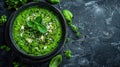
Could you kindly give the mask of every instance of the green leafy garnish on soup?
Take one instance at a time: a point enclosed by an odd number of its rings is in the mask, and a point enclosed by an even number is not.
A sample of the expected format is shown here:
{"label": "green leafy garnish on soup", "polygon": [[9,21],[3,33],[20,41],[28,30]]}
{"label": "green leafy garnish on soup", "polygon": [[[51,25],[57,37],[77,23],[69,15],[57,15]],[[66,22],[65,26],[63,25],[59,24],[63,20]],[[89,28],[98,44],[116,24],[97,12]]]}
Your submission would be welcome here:
{"label": "green leafy garnish on soup", "polygon": [[46,33],[47,31],[47,30],[46,26],[42,24],[42,20],[41,16],[36,17],[35,19],[27,21],[27,23],[28,27],[29,27],[34,30],[39,31],[41,33]]}
{"label": "green leafy garnish on soup", "polygon": [[46,33],[47,31],[47,30],[46,26],[45,26],[41,24],[42,25],[37,26],[40,33],[41,32],[42,33]]}

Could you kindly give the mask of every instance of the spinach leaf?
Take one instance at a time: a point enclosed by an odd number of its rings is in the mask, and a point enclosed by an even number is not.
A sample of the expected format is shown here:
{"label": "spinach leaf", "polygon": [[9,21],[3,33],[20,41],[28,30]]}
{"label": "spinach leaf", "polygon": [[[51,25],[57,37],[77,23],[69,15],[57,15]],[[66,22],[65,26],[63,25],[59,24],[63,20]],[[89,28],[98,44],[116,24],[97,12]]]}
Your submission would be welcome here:
{"label": "spinach leaf", "polygon": [[58,55],[54,57],[53,57],[51,61],[50,62],[49,67],[58,67],[59,65],[62,61],[62,55]]}

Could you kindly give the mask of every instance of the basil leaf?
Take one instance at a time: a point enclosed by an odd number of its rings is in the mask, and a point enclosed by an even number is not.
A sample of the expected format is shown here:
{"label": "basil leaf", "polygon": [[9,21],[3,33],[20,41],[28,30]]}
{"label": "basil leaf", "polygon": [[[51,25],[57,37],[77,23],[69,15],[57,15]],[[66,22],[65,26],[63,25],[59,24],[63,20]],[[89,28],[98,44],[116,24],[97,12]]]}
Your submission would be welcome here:
{"label": "basil leaf", "polygon": [[34,22],[30,21],[27,21],[28,28],[29,27],[33,27],[34,26]]}
{"label": "basil leaf", "polygon": [[27,22],[28,27],[30,27],[34,30],[39,31],[39,32],[44,34],[44,33],[48,32],[47,31],[46,25],[45,27],[42,23],[42,20],[41,16],[40,16],[36,17],[36,18],[33,23],[33,21],[27,21]]}
{"label": "basil leaf", "polygon": [[59,65],[62,61],[62,55],[58,55],[54,57],[53,57],[51,61],[50,62],[49,67],[58,67]]}
{"label": "basil leaf", "polygon": [[62,11],[63,14],[66,20],[69,22],[72,20],[73,16],[72,12],[68,10],[67,11],[66,9]]}
{"label": "basil leaf", "polygon": [[37,19],[33,20],[38,23],[42,23],[42,19],[41,16],[39,16],[35,18]]}
{"label": "basil leaf", "polygon": [[38,26],[37,27],[39,32],[44,33],[48,32],[47,31],[47,30],[46,26],[45,26],[41,24]]}

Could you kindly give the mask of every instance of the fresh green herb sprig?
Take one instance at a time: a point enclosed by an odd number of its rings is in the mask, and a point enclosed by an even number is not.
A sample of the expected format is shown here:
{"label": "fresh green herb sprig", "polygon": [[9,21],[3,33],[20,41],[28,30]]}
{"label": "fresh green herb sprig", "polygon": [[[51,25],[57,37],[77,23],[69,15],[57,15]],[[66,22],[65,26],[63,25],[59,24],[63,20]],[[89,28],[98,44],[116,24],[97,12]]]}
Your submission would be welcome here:
{"label": "fresh green herb sprig", "polygon": [[19,63],[17,62],[13,62],[13,66],[15,67],[19,67]]}
{"label": "fresh green herb sprig", "polygon": [[42,24],[42,20],[41,16],[39,16],[34,19],[36,20],[32,20],[28,21],[27,22],[28,27],[29,27],[34,30],[38,31],[43,34],[47,32],[47,27],[46,26]]}
{"label": "fresh green herb sprig", "polygon": [[78,31],[76,34],[77,37],[80,37],[81,35],[80,31],[79,33]]}
{"label": "fresh green herb sprig", "polygon": [[28,0],[5,0],[6,5],[7,3],[8,9],[12,9],[12,8],[17,10],[18,8],[19,7],[24,4],[28,2]]}
{"label": "fresh green herb sprig", "polygon": [[49,67],[58,67],[59,65],[62,61],[62,55],[58,55],[54,57],[53,57],[51,61],[50,62]]}
{"label": "fresh green herb sprig", "polygon": [[65,50],[64,53],[65,53],[65,57],[68,59],[70,59],[72,57],[72,53],[71,50]]}
{"label": "fresh green herb sprig", "polygon": [[0,18],[0,26],[4,24],[7,20],[7,16],[6,15],[2,15]]}
{"label": "fresh green herb sprig", "polygon": [[80,32],[78,30],[80,29],[78,27],[74,25],[72,21],[73,15],[71,11],[65,9],[65,10],[62,11],[63,14],[65,18],[68,23],[68,24],[71,28],[76,34],[79,38],[80,35]]}
{"label": "fresh green herb sprig", "polygon": [[5,49],[6,51],[10,51],[10,48],[8,46],[4,45],[0,46],[1,51],[3,49]]}

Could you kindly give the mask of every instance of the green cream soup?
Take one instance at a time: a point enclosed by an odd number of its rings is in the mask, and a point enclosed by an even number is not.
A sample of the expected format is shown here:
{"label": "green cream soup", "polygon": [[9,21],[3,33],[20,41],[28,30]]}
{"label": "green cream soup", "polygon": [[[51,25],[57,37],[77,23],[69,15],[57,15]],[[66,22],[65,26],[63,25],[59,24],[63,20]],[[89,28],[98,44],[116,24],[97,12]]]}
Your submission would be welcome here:
{"label": "green cream soup", "polygon": [[14,22],[13,25],[12,31],[14,40],[17,46],[24,52],[30,55],[35,56],[41,56],[46,55],[54,51],[57,46],[59,45],[58,42],[59,44],[62,35],[62,31],[61,26],[59,19],[56,14],[53,14],[55,13],[46,8],[32,7],[30,8],[29,8],[25,10],[20,13],[19,13]]}

